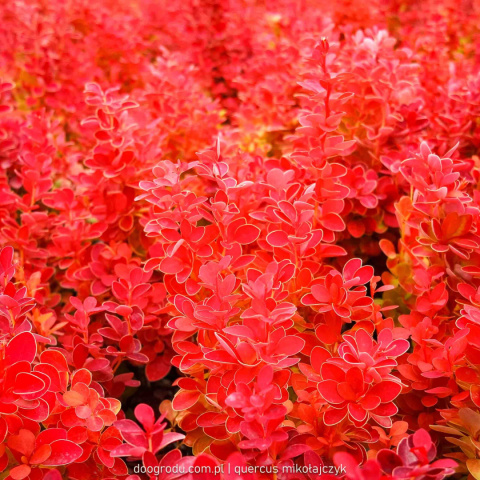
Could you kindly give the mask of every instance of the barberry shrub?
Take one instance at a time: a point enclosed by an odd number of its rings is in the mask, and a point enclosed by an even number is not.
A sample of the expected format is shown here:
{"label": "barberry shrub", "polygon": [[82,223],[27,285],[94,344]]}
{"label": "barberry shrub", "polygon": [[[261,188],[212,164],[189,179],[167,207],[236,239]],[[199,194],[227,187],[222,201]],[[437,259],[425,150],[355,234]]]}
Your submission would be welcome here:
{"label": "barberry shrub", "polygon": [[193,480],[200,477],[209,480],[440,480],[452,475],[465,480],[480,480],[480,93],[480,4],[464,0],[381,0],[367,2],[312,0],[177,0],[85,1],[20,0],[2,3],[0,35],[0,480]]}

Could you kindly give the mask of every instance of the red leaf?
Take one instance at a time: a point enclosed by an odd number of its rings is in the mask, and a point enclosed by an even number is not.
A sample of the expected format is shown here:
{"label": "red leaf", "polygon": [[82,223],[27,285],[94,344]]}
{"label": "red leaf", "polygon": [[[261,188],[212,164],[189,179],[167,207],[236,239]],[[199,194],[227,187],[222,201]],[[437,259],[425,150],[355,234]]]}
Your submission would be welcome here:
{"label": "red leaf", "polygon": [[198,400],[201,394],[199,391],[179,391],[173,400],[172,405],[175,411],[180,411],[187,410],[195,404]]}
{"label": "red leaf", "polygon": [[400,393],[402,389],[401,385],[395,382],[388,381],[384,381],[377,384],[372,387],[369,391],[369,395],[375,395],[381,398],[382,403],[387,403],[393,401]]}
{"label": "red leaf", "polygon": [[283,231],[274,231],[267,235],[266,239],[269,244],[273,247],[283,247],[289,243],[288,235]]}
{"label": "red leaf", "polygon": [[338,382],[331,380],[325,380],[318,385],[318,389],[321,394],[326,401],[333,404],[340,404],[344,402],[344,397],[340,396],[337,390],[337,386]]}
{"label": "red leaf", "polygon": [[374,274],[374,268],[368,265],[358,269],[355,273],[355,277],[359,277],[359,284],[364,284],[369,283],[372,278]]}
{"label": "red leaf", "polygon": [[52,449],[51,449],[50,445],[46,444],[45,444],[36,449],[34,453],[30,458],[29,464],[42,464],[50,457]]}
{"label": "red leaf", "polygon": [[290,356],[295,355],[303,349],[305,342],[302,338],[294,336],[287,336],[279,340],[276,348],[276,352],[283,355]]}
{"label": "red leaf", "polygon": [[148,363],[145,369],[145,371],[147,378],[150,382],[154,382],[160,380],[166,376],[169,372],[172,366],[166,361],[165,361],[163,357],[156,357],[154,361]]}
{"label": "red leaf", "polygon": [[35,435],[29,430],[24,429],[20,429],[18,435],[13,435],[9,437],[7,443],[9,448],[24,455],[28,457],[33,453],[35,446]]}
{"label": "red leaf", "polygon": [[30,363],[35,359],[37,348],[36,341],[32,333],[28,332],[22,332],[12,338],[6,347],[5,354],[7,364],[13,364],[20,361],[26,361]]}
{"label": "red leaf", "polygon": [[360,405],[355,403],[349,403],[348,408],[350,416],[357,422],[364,422],[367,418],[367,413],[364,408]]}
{"label": "red leaf", "polygon": [[9,473],[10,477],[14,480],[22,480],[30,475],[31,471],[31,467],[27,465],[23,464],[25,465],[20,465],[15,467],[11,469]]}
{"label": "red leaf", "polygon": [[144,404],[140,404],[135,408],[134,412],[135,416],[138,420],[144,427],[147,432],[152,429],[155,422],[155,417],[153,409],[148,405]]}
{"label": "red leaf", "polygon": [[163,273],[170,274],[177,274],[181,272],[184,268],[183,261],[175,257],[166,257],[160,262],[159,268]]}
{"label": "red leaf", "polygon": [[257,240],[260,234],[260,229],[253,225],[242,225],[235,231],[234,240],[242,244],[248,244],[252,243]]}
{"label": "red leaf", "polygon": [[366,228],[365,223],[361,220],[350,220],[347,225],[348,232],[355,238],[359,238],[363,236],[365,234]]}
{"label": "red leaf", "polygon": [[174,432],[164,433],[162,440],[159,445],[155,446],[155,450],[157,451],[172,443],[183,440],[185,437],[185,435],[180,433]]}
{"label": "red leaf", "polygon": [[52,451],[50,457],[43,464],[47,466],[52,466],[67,465],[72,463],[79,458],[83,453],[83,449],[77,445],[73,442],[68,440],[57,440],[52,442],[50,446]]}
{"label": "red leaf", "polygon": [[325,412],[324,416],[324,420],[325,424],[331,426],[335,425],[339,423],[346,417],[348,412],[346,408],[338,409],[330,408]]}
{"label": "red leaf", "polygon": [[16,378],[13,393],[20,395],[33,393],[41,391],[45,387],[45,383],[41,379],[34,375],[29,373],[19,373]]}
{"label": "red leaf", "polygon": [[338,214],[334,213],[329,213],[323,217],[321,221],[324,227],[330,230],[338,232],[345,230],[345,224],[343,220]]}
{"label": "red leaf", "polygon": [[312,293],[315,298],[318,302],[319,303],[330,303],[331,301],[331,297],[329,289],[322,285],[313,285],[312,288]]}

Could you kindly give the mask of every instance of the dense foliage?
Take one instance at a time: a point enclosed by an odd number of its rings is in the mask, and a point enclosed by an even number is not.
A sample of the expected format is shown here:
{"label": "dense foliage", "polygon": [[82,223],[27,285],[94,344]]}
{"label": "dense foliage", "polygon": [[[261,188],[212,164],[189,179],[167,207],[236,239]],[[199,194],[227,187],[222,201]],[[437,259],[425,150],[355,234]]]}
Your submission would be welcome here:
{"label": "dense foliage", "polygon": [[177,0],[85,1],[18,0],[1,2],[0,43],[0,480],[150,479],[293,480],[441,480],[447,476],[480,480],[480,156],[480,4],[474,0],[336,0]]}

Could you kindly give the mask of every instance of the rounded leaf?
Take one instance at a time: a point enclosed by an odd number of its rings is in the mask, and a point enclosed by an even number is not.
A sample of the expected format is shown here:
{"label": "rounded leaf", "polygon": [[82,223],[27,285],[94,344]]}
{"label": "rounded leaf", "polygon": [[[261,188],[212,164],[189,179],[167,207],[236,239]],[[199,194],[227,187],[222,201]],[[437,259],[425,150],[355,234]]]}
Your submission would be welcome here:
{"label": "rounded leaf", "polygon": [[260,234],[260,229],[253,225],[242,225],[235,231],[234,240],[241,244],[249,244],[255,242],[258,238]]}
{"label": "rounded leaf", "polygon": [[267,235],[266,240],[272,247],[283,247],[289,243],[288,235],[283,231],[274,231]]}
{"label": "rounded leaf", "polygon": [[61,439],[55,441],[50,444],[51,450],[51,454],[49,458],[42,463],[46,466],[54,466],[67,465],[72,463],[79,458],[83,453],[83,449],[70,440]]}

